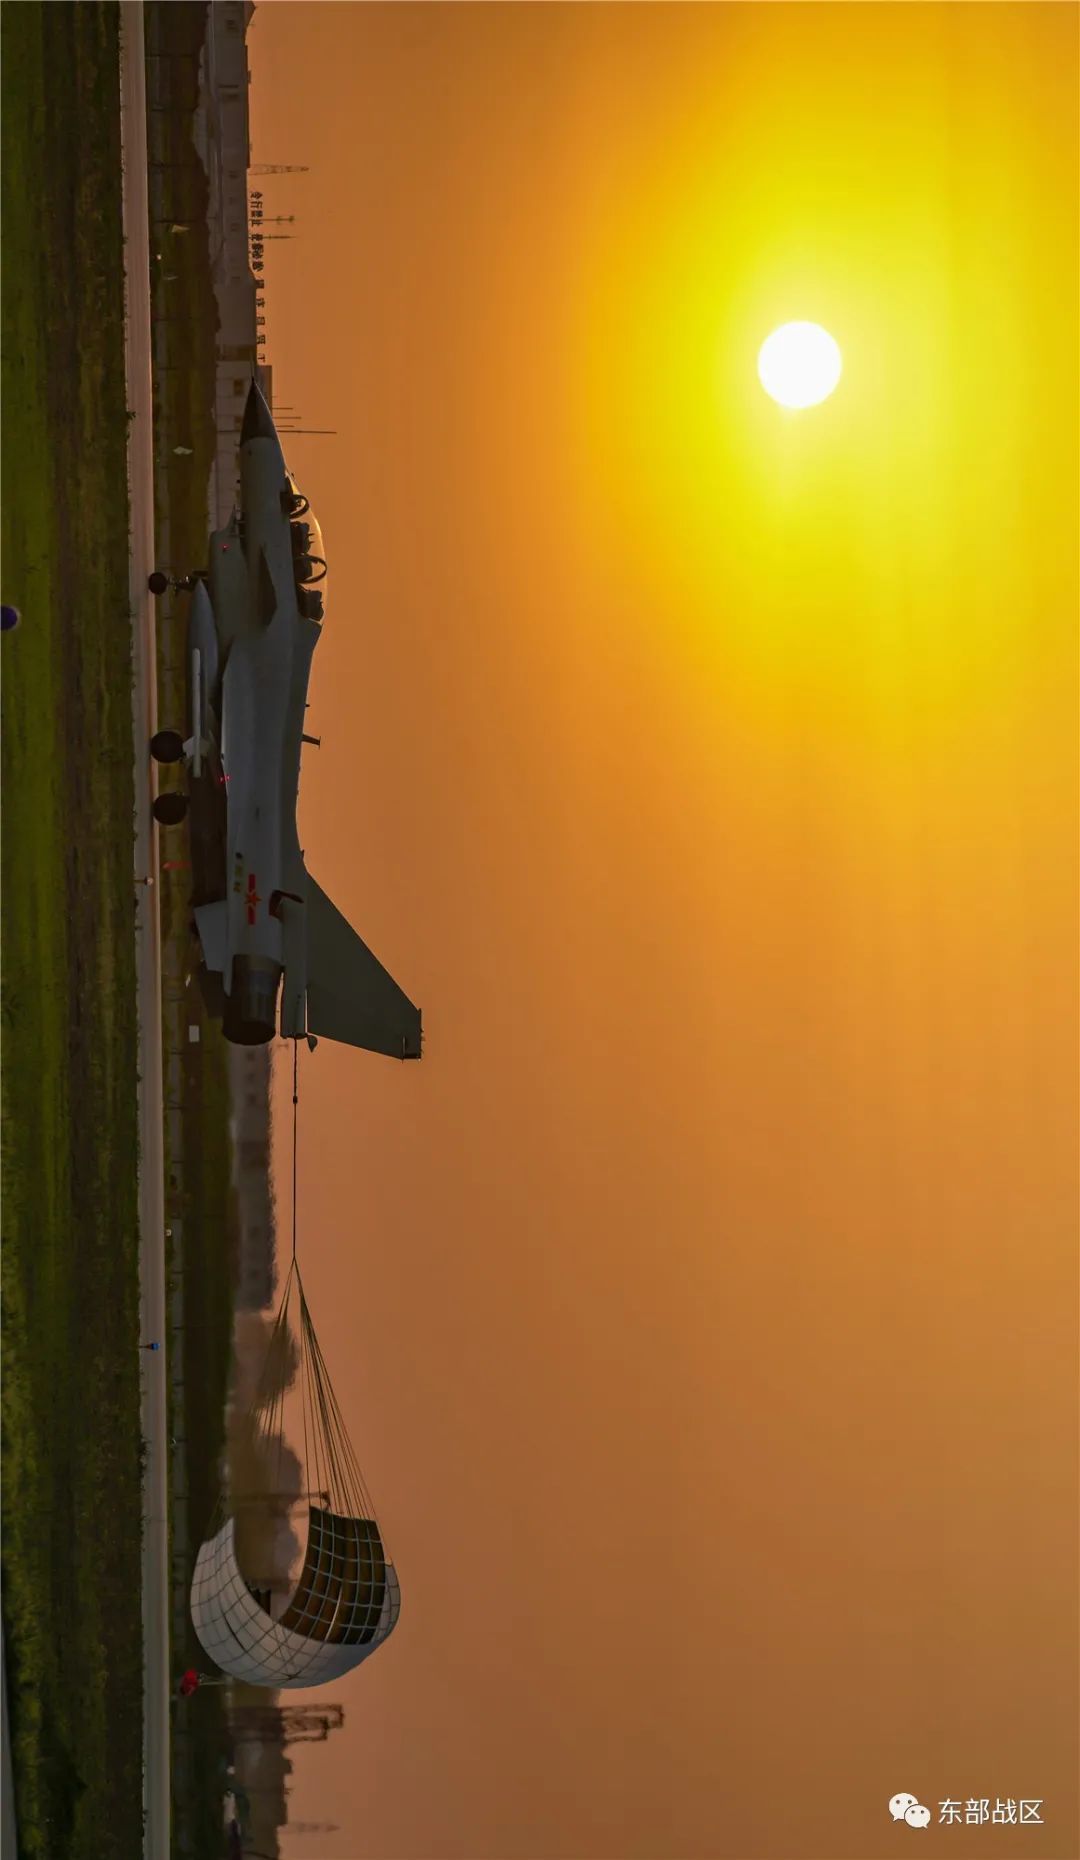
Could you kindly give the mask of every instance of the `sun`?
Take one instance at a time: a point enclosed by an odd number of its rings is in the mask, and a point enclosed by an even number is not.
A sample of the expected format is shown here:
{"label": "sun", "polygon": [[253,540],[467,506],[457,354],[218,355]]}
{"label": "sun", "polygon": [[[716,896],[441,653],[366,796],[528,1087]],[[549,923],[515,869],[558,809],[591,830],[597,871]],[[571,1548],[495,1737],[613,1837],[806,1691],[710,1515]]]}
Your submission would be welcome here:
{"label": "sun", "polygon": [[765,391],[778,403],[789,408],[800,409],[819,404],[833,392],[840,378],[842,361],[838,345],[825,329],[814,323],[798,321],[779,326],[764,341],[758,354],[758,374]]}

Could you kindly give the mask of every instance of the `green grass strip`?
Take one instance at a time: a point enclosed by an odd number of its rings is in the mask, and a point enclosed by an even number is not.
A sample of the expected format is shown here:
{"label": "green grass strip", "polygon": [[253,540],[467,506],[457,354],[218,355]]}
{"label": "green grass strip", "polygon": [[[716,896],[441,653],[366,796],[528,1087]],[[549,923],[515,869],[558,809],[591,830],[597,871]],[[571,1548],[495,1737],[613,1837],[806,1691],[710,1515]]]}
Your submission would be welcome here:
{"label": "green grass strip", "polygon": [[139,1399],[132,737],[117,6],[88,0],[78,6],[19,4],[0,13],[2,197],[4,231],[2,501],[3,597],[23,609],[22,628],[3,638],[0,867],[3,917],[3,1594],[20,1848],[27,1855],[130,1859],[141,1850],[142,1659],[140,1597]]}

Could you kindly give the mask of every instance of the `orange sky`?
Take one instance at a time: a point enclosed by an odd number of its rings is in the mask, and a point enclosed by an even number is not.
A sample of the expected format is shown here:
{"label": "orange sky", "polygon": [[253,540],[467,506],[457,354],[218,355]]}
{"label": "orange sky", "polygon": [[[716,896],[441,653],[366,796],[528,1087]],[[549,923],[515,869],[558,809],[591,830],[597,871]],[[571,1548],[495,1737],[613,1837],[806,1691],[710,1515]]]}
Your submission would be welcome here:
{"label": "orange sky", "polygon": [[[260,5],[250,31],[254,159],[311,166],[265,182],[269,212],[297,213],[298,241],[269,247],[267,328],[277,396],[340,436],[288,445],[322,522],[333,577],[314,679],[300,814],[309,867],[425,1011],[426,1060],[406,1067],[324,1043],[302,1066],[300,1259],[321,1342],[404,1587],[393,1642],[341,1686],[345,1731],[296,1755],[292,1817],[340,1823],[335,1835],[287,1840],[289,1860],[868,1860],[899,1854],[1070,1857],[1077,1853],[1077,856],[1077,12],[1068,6],[378,6]],[[846,356],[842,387],[822,409],[784,416],[756,384],[756,347],[776,323],[805,316],[829,326]],[[941,1800],[1042,1797],[1045,1826],[937,1825]],[[886,1801],[906,1789],[934,1808],[928,1830],[892,1825]]]}

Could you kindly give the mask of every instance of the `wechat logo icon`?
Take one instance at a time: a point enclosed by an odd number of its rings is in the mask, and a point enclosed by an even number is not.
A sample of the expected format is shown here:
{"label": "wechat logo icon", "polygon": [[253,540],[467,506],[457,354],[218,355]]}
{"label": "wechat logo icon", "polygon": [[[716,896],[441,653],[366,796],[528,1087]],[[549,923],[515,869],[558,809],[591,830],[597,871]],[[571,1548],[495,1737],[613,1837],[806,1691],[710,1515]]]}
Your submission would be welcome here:
{"label": "wechat logo icon", "polygon": [[889,1811],[894,1821],[903,1821],[912,1827],[923,1828],[930,1824],[931,1814],[930,1809],[920,1804],[917,1798],[909,1793],[900,1793],[893,1796],[889,1803]]}

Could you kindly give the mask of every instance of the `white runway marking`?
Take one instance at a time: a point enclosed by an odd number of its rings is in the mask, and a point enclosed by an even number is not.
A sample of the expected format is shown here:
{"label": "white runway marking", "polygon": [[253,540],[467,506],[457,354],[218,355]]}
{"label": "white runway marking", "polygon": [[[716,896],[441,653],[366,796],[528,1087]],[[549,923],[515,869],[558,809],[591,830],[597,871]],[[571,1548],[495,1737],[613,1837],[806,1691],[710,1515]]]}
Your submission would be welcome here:
{"label": "white runway marking", "polygon": [[144,1854],[147,1860],[168,1860],[170,1848],[170,1653],[168,1537],[165,1257],[161,976],[159,887],[149,882],[158,868],[157,828],[150,811],[156,782],[147,744],[156,727],[156,654],[154,608],[146,583],[153,564],[153,454],[147,151],[143,0],[123,0],[121,7],[121,122],[125,256],[125,365],[128,420],[128,472],[130,511],[129,587],[133,629],[133,708],[135,755],[135,878],[137,990],[139,1026],[139,1186],[141,1338],[160,1340],[161,1350],[142,1353],[142,1432],[147,1444],[143,1494],[142,1596],[144,1640]]}

